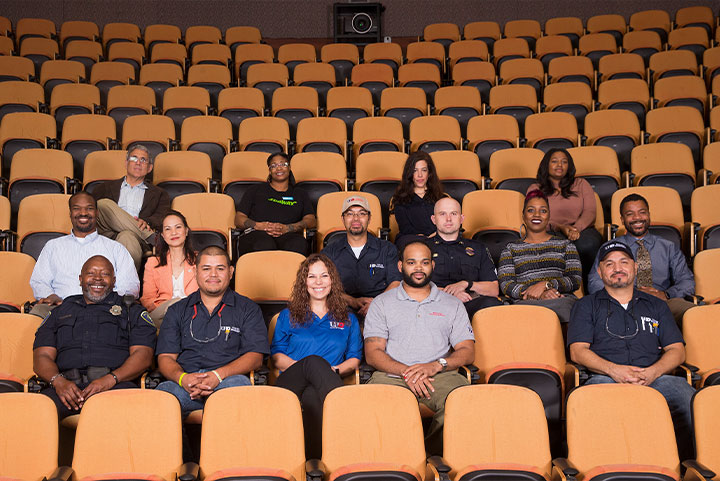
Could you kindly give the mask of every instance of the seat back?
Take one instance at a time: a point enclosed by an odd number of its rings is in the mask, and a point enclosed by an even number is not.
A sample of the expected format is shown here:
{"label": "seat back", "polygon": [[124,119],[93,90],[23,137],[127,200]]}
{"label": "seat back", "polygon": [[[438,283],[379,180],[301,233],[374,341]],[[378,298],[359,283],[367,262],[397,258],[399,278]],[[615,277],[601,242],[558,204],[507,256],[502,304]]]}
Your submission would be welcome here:
{"label": "seat back", "polygon": [[232,250],[230,244],[230,230],[234,228],[235,206],[232,198],[226,194],[208,193],[192,193],[176,197],[172,203],[172,209],[183,213],[187,220],[188,226],[192,231],[193,243],[198,250],[210,245],[216,245],[227,250],[232,256]]}
{"label": "seat back", "polygon": [[243,151],[227,154],[223,160],[222,179],[222,185],[223,193],[232,197],[235,203],[237,209],[245,192],[254,185],[267,182],[268,172],[267,160],[268,154],[264,152]]}
{"label": "seat back", "polygon": [[595,80],[594,67],[590,58],[578,55],[579,56],[568,56],[555,58],[550,61],[547,68],[548,74],[548,80],[550,83],[570,81],[577,81],[585,83],[594,88]]}
{"label": "seat back", "polygon": [[328,117],[312,117],[300,120],[296,135],[296,151],[301,152],[318,151],[339,153],[344,155],[346,154],[347,134],[347,130],[344,122],[340,119]]}
{"label": "seat back", "polygon": [[[720,354],[713,344],[719,333],[716,315],[720,314],[720,304],[698,306],[687,311],[683,318],[682,328],[686,351],[686,362],[699,368],[699,373],[702,377],[700,387],[708,372],[720,369]],[[720,295],[717,283],[718,256],[716,250],[707,250],[698,254],[694,268],[697,289],[696,294],[705,296],[708,301],[717,299]]]}
{"label": "seat back", "polygon": [[83,189],[91,192],[100,183],[109,180],[117,179],[124,176],[126,172],[126,166],[127,150],[114,150],[112,151],[97,151],[89,153],[85,160],[83,174]]}
{"label": "seat back", "polygon": [[542,150],[529,148],[508,149],[500,150],[493,153],[490,158],[489,169],[492,188],[515,190],[524,195],[531,184],[535,182],[537,171],[544,154]]}
{"label": "seat back", "polygon": [[155,159],[155,165],[153,175],[153,183],[167,191],[171,199],[184,194],[206,192],[208,188],[208,183],[212,176],[212,167],[210,158],[205,152],[188,151],[176,152],[178,151],[161,153]]}
{"label": "seat back", "polygon": [[70,196],[65,194],[38,194],[27,197],[21,201],[18,213],[18,226],[17,231],[18,235],[17,250],[28,254],[36,259],[47,241],[70,233],[71,229],[70,215],[68,201]]}
{"label": "seat back", "polygon": [[619,209],[620,203],[626,196],[632,193],[636,193],[642,196],[648,201],[651,215],[651,225],[650,230],[656,234],[674,241],[680,248],[682,240],[681,234],[683,231],[684,223],[681,199],[677,191],[668,187],[658,186],[641,186],[620,189],[613,194],[611,204],[611,223],[619,226],[618,236],[625,234]]}
{"label": "seat back", "polygon": [[[121,389],[95,394],[84,404],[77,427],[72,467],[79,479],[89,476],[110,473],[133,473],[158,476],[165,479],[174,479],[178,468],[182,463],[182,432],[180,408],[176,398],[170,394],[159,390],[131,389]],[[162,450],[154,449],[161,442]]]}
{"label": "seat back", "polygon": [[354,124],[352,133],[354,157],[356,157],[363,152],[380,151],[378,150],[403,152],[404,148],[403,126],[398,119],[390,117],[368,117],[357,119]]}
{"label": "seat back", "polygon": [[[207,400],[203,414],[199,465],[205,478],[223,470],[223,475],[263,475],[270,469],[279,470],[297,480],[305,479],[305,456],[302,414],[298,398],[291,391],[267,386],[247,386],[234,389],[225,389],[217,392]],[[236,408],[244,405],[243,409]]]}
{"label": "seat back", "polygon": [[[717,236],[720,232],[718,232],[717,227],[720,223],[720,218],[717,214],[715,207],[720,200],[720,185],[716,184],[698,187],[692,192],[691,201],[691,216],[692,222],[700,225],[700,231],[698,234],[699,246],[699,250],[718,247],[717,242]],[[720,298],[720,292],[715,296]]]}
{"label": "seat back", "polygon": [[389,209],[389,204],[401,181],[404,167],[407,158],[406,154],[399,152],[367,152],[359,155],[356,161],[356,183],[359,191],[372,193],[379,199],[382,210],[383,225],[388,225]]}
{"label": "seat back", "polygon": [[249,150],[260,151],[269,153],[278,152],[287,152],[287,148],[290,137],[290,132],[288,123],[284,118],[270,117],[251,117],[243,120],[240,124],[238,134],[238,142],[240,150]]}
{"label": "seat back", "polygon": [[695,430],[696,460],[714,472],[720,471],[720,448],[716,434],[719,427],[720,429],[720,416],[718,416],[718,407],[720,404],[720,387],[716,386],[712,386],[698,391],[693,400],[693,413]]}
{"label": "seat back", "polygon": [[[23,390],[23,384],[34,375],[33,366],[33,345],[36,331],[43,320],[37,316],[28,314],[12,313],[5,312],[0,319],[0,371],[0,386],[4,384],[9,380],[18,383],[19,391]],[[2,252],[0,258],[4,261],[8,261],[7,267],[15,266],[21,268],[20,277],[24,274],[28,265],[34,266],[34,261],[25,254]],[[16,278],[14,282],[29,281],[29,276]],[[22,259],[16,259],[22,255]]]}
{"label": "seat back", "polygon": [[[452,468],[450,475],[453,479],[458,479],[472,471],[497,470],[509,472],[520,470],[533,472],[549,479],[552,468],[547,423],[541,401],[535,393],[525,387],[498,384],[466,386],[452,391],[446,400],[445,407],[443,457]],[[478,416],[467,416],[467,412],[483,412]],[[502,424],[503,429],[495,429]]]}
{"label": "seat back", "polygon": [[[57,409],[49,397],[32,393],[4,393],[0,398],[0,472],[9,479],[23,479],[28,480],[49,478],[57,466],[58,444],[58,430]],[[33,425],[33,430],[27,427]]]}
{"label": "seat back", "polygon": [[62,194],[66,193],[66,183],[67,179],[73,178],[73,160],[69,153],[61,151],[42,149],[26,149],[17,153],[13,159],[10,172],[9,195],[13,212],[17,212],[20,203],[24,198],[41,193],[49,193]]}
{"label": "seat back", "polygon": [[[366,384],[338,388],[329,393],[325,401],[323,413],[323,446],[322,461],[331,473],[343,467],[360,470],[373,469],[378,470],[410,468],[417,476],[425,470],[425,451],[423,439],[422,425],[416,399],[409,390],[396,386],[376,384]],[[353,449],[347,449],[346,439],[353,439]]]}
{"label": "seat back", "polygon": [[527,139],[527,145],[546,152],[553,148],[570,148],[576,146],[578,142],[578,131],[577,122],[571,114],[564,112],[543,112],[528,116],[526,120],[525,131],[525,135]]}
{"label": "seat back", "polygon": [[275,302],[288,300],[300,265],[306,257],[301,254],[289,251],[260,251],[246,254],[240,257],[237,262],[235,272],[235,291],[257,302]]}
{"label": "seat back", "polygon": [[320,197],[329,192],[343,191],[347,182],[347,174],[345,158],[340,153],[326,152],[301,152],[293,156],[291,160],[291,169],[295,178],[297,187],[307,192],[315,208]]}
{"label": "seat back", "polygon": [[469,151],[437,151],[430,154],[436,167],[438,177],[443,185],[443,190],[449,195],[461,203],[463,198],[467,193],[483,188],[483,178],[481,173],[480,162],[476,154]]}
{"label": "seat back", "polygon": [[409,137],[411,144],[411,151],[415,151],[422,150],[427,152],[431,152],[439,150],[460,150],[462,141],[459,122],[453,117],[442,115],[434,115],[415,118],[411,121],[409,131]]}
{"label": "seat back", "polygon": [[646,68],[642,57],[634,53],[619,53],[604,56],[599,60],[598,71],[601,82],[613,79],[628,78],[633,78],[646,79]]}
{"label": "seat back", "polygon": [[[679,461],[672,421],[667,403],[658,391],[642,386],[630,384],[595,384],[575,389],[569,394],[567,402],[567,429],[568,459],[587,479],[595,472],[600,472],[604,466],[611,465],[613,471],[635,471],[646,472],[649,467],[655,467],[655,471],[679,479]],[[653,422],[648,423],[646,418],[628,409],[629,405],[643,406],[643,410],[648,416],[652,416]],[[651,444],[654,449],[647,449]]]}

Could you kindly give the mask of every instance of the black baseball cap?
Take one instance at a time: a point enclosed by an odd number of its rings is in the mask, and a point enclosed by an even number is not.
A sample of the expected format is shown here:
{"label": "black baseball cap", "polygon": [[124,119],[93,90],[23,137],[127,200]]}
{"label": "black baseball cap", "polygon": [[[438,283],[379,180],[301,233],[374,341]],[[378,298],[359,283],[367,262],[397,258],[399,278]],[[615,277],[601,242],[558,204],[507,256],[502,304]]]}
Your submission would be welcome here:
{"label": "black baseball cap", "polygon": [[632,252],[630,248],[625,244],[618,241],[612,240],[603,244],[599,249],[597,255],[597,262],[599,263],[610,253],[614,251],[619,251],[623,252],[628,255],[631,259],[635,260]]}

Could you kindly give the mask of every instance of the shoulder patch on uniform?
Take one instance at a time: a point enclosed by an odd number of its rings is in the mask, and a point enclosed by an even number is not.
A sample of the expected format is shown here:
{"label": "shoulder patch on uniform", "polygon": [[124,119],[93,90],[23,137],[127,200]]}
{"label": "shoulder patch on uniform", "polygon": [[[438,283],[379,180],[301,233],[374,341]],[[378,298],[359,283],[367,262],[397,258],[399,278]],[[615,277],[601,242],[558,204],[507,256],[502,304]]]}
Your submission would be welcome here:
{"label": "shoulder patch on uniform", "polygon": [[141,314],[140,317],[147,323],[154,327],[156,327],[153,321],[148,312],[149,311],[144,310]]}
{"label": "shoulder patch on uniform", "polygon": [[46,321],[47,321],[50,316],[52,312],[48,312],[41,322],[40,327],[43,326]]}

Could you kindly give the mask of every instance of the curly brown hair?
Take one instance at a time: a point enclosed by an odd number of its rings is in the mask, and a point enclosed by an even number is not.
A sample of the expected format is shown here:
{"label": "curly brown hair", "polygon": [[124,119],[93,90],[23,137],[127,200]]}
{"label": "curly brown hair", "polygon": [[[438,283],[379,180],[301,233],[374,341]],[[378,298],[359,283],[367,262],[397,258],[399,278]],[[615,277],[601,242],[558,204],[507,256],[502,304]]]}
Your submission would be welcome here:
{"label": "curly brown hair", "polygon": [[298,326],[312,323],[312,313],[310,309],[310,302],[307,281],[310,266],[321,261],[326,267],[330,276],[331,284],[330,292],[326,300],[328,310],[334,320],[344,322],[350,322],[347,305],[343,297],[344,291],[340,276],[334,264],[325,254],[313,253],[303,262],[298,270],[288,304],[291,323]]}

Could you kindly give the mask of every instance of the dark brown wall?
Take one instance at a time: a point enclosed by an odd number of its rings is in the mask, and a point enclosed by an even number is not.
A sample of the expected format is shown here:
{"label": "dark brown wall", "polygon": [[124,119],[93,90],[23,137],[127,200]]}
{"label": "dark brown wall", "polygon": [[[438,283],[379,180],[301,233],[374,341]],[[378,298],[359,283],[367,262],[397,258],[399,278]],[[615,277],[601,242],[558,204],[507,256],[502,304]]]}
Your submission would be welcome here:
{"label": "dark brown wall", "polygon": [[[235,25],[257,25],[265,38],[332,38],[332,0],[0,0],[0,14],[8,17],[14,22],[21,17],[39,17],[52,19],[59,26],[63,21],[81,19],[94,21],[101,25],[115,21],[133,22],[141,26],[156,23],[169,23],[185,28],[191,25],[214,25],[223,29]],[[435,22],[453,22],[462,25],[471,21],[490,20],[502,23],[510,19],[530,18],[542,21],[557,16],[578,16],[584,19],[596,14],[619,13],[628,18],[632,12],[648,9],[664,9],[673,14],[680,7],[694,5],[709,5],[717,15],[720,5],[720,0],[534,0],[383,0],[386,9],[384,23],[384,35],[407,37],[421,35],[424,25]]]}

